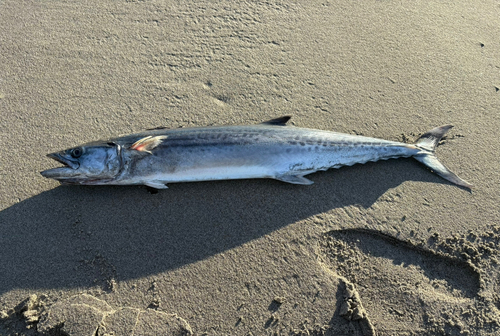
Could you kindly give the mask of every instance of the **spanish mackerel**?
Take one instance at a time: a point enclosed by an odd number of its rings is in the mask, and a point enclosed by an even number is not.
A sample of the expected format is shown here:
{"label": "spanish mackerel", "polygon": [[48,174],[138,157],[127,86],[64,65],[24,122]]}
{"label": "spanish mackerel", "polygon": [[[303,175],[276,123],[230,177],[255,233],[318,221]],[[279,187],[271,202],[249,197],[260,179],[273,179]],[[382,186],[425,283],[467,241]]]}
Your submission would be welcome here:
{"label": "spanish mackerel", "polygon": [[165,189],[167,183],[236,179],[270,178],[293,184],[308,185],[314,183],[303,176],[319,171],[373,161],[405,157],[412,157],[421,162],[442,178],[460,186],[471,188],[472,185],[460,178],[439,162],[435,154],[435,149],[439,141],[452,126],[448,125],[435,128],[421,136],[414,145],[368,137],[319,130],[287,126],[290,117],[286,116],[255,125],[169,129],[159,128],[102,141],[93,142],[51,154],[46,155],[63,164],[63,167],[46,170],[40,173],[45,177],[55,179],[64,184],[95,185],[144,185],[158,189]]}

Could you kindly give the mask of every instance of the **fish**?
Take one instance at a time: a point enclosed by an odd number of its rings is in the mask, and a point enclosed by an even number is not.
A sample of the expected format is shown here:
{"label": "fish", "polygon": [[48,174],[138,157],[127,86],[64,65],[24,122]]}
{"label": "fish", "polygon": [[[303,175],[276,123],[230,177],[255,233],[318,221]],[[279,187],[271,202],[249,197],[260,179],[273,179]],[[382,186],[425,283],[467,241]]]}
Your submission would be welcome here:
{"label": "fish", "polygon": [[449,125],[437,127],[422,135],[412,144],[322,130],[296,127],[287,124],[291,117],[285,116],[258,124],[243,126],[217,126],[169,129],[161,127],[134,134],[92,142],[46,155],[64,165],[60,167],[41,171],[42,176],[57,180],[62,184],[85,185],[143,185],[158,189],[166,189],[168,183],[241,179],[268,178],[299,185],[310,185],[314,182],[304,176],[315,172],[381,160],[412,157],[446,180],[456,185],[470,189],[473,185],[459,177],[442,164],[435,155],[435,150],[442,137],[453,127]]}

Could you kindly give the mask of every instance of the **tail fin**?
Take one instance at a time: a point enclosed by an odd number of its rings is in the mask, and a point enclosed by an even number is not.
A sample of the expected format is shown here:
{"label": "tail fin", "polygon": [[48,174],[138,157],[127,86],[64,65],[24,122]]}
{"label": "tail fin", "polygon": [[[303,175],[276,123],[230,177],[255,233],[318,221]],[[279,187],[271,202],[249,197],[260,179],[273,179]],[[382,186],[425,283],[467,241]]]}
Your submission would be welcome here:
{"label": "tail fin", "polygon": [[445,179],[455,184],[468,188],[472,188],[472,185],[459,177],[452,172],[438,160],[434,153],[437,145],[441,139],[453,126],[451,125],[447,125],[435,128],[421,136],[414,145],[423,151],[413,157],[422,163],[432,170],[435,173]]}

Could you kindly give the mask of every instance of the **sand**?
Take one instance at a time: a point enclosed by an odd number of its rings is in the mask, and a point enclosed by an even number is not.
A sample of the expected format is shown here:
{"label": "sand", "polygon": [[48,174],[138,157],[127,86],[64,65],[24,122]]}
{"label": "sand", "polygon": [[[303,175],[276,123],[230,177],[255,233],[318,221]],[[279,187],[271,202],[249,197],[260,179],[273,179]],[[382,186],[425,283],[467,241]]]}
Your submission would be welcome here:
{"label": "sand", "polygon": [[[268,1],[260,2],[212,1],[4,1],[0,6],[0,335],[416,335],[500,335],[500,173],[498,137],[500,102],[500,5],[495,1],[414,2]],[[179,127],[254,123],[289,114],[294,125],[411,142],[431,128],[448,123],[455,126],[436,151],[439,158],[460,176],[476,185],[471,192],[444,181],[410,158],[354,166],[310,175],[315,184],[301,187],[270,180],[249,180],[174,184],[154,195],[142,187],[64,187],[39,175],[39,171],[57,166],[44,154],[89,141],[158,126]]]}

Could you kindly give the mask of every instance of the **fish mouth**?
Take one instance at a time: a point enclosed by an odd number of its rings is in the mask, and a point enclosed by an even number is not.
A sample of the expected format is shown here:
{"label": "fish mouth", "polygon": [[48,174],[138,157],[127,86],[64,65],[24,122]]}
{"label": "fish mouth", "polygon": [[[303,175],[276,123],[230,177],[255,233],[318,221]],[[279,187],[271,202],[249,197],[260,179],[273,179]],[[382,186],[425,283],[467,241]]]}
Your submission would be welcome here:
{"label": "fish mouth", "polygon": [[59,153],[51,153],[46,156],[64,165],[64,167],[55,168],[46,170],[41,172],[41,175],[47,178],[53,178],[51,179],[61,180],[73,178],[77,177],[79,174],[77,171],[80,166],[81,165],[77,162],[70,160]]}

